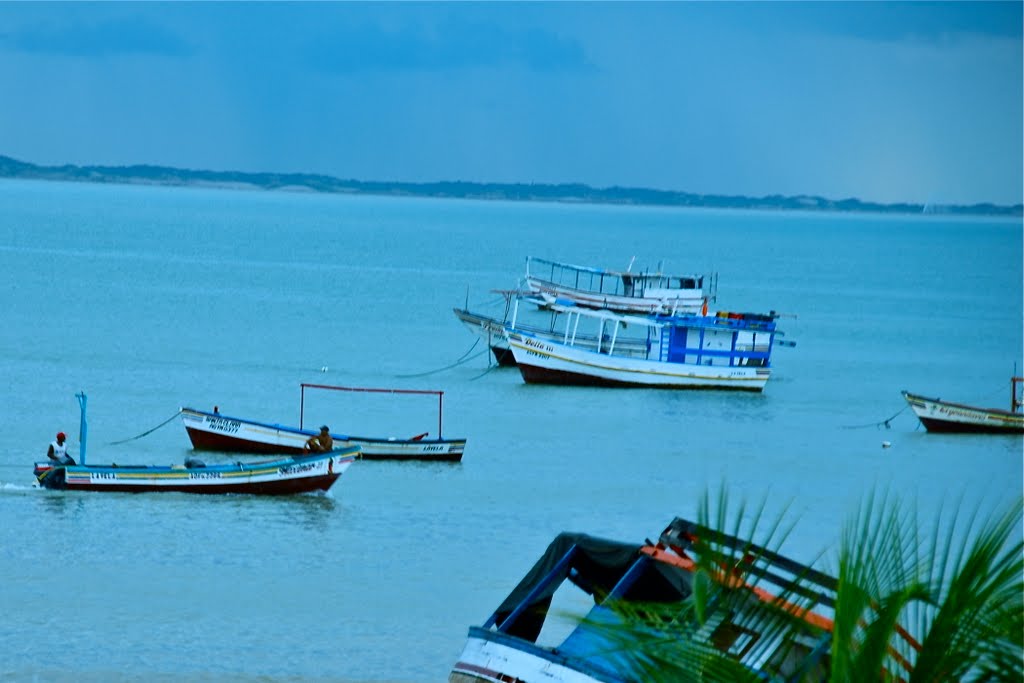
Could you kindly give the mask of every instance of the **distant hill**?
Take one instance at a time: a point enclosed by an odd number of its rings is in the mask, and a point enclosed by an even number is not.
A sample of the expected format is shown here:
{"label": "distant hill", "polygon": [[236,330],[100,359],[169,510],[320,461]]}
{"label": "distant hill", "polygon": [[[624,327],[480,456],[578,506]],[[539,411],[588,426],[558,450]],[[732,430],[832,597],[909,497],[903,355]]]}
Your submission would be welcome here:
{"label": "distant hill", "polygon": [[833,200],[815,196],[791,196],[773,195],[762,197],[715,195],[625,187],[595,188],[581,184],[514,184],[449,181],[419,183],[351,180],[316,174],[296,173],[290,174],[205,171],[146,165],[120,166],[40,166],[0,155],[0,177],[47,180],[109,183],[263,189],[373,195],[583,203],[749,209],[801,210],[890,213],[931,213],[1002,216],[1021,216],[1024,212],[1023,205],[1003,206],[989,204],[929,206],[908,203],[882,204],[852,199]]}

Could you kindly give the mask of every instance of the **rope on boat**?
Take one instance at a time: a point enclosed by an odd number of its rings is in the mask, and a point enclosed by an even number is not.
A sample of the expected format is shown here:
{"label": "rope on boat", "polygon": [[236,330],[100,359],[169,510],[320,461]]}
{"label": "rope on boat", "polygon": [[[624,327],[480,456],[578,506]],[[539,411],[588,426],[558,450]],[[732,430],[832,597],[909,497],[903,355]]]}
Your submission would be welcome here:
{"label": "rope on boat", "polygon": [[160,424],[136,436],[126,439],[118,441],[110,442],[109,445],[116,445],[121,444],[138,439],[151,433],[171,422],[180,415],[181,411],[180,410],[176,412],[169,418]]}
{"label": "rope on boat", "polygon": [[878,427],[883,426],[887,429],[891,428],[890,422],[910,407],[908,403],[899,411],[887,419],[877,422],[861,425],[849,425],[841,427],[844,429],[856,429],[870,427]]}
{"label": "rope on boat", "polygon": [[469,355],[480,341],[479,336],[472,346],[458,359],[454,362],[446,366],[432,370],[420,373],[395,375],[400,378],[405,378],[420,377],[432,374],[456,367],[461,364],[469,361],[489,352],[489,349],[485,349],[471,356]]}

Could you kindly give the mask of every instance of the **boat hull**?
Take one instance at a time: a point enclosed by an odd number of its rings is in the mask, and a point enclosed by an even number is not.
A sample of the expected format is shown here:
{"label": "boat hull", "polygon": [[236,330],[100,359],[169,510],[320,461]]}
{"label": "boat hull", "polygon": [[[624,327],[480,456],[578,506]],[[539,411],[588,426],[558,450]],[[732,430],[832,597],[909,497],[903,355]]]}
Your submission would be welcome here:
{"label": "boat hull", "polygon": [[[305,443],[316,431],[240,419],[183,407],[180,415],[194,450],[260,454],[302,454]],[[336,448],[359,446],[362,460],[401,460],[461,462],[465,447],[466,439],[429,439],[425,438],[399,439],[371,438],[332,434]]]}
{"label": "boat hull", "polygon": [[494,357],[497,364],[502,367],[511,367],[516,364],[504,334],[504,324],[499,320],[471,312],[467,310],[457,308],[452,310],[457,318],[472,332],[480,337],[487,345]]}
{"label": "boat hull", "polygon": [[524,381],[528,383],[584,386],[664,388],[669,389],[719,389],[758,392],[763,391],[771,374],[768,367],[747,367],[713,366],[672,363],[610,355],[557,343],[508,331],[509,342]]}
{"label": "boat hull", "polygon": [[611,680],[608,676],[594,677],[580,670],[584,663],[579,661],[572,661],[558,655],[550,650],[519,639],[507,637],[500,633],[472,626],[464,649],[449,675],[449,683],[606,683]]}
{"label": "boat hull", "polygon": [[922,424],[928,432],[946,433],[1024,434],[1024,414],[990,408],[982,408],[924,397],[904,391],[903,396]]}
{"label": "boat hull", "polygon": [[35,471],[39,485],[51,489],[101,492],[173,492],[203,494],[289,495],[329,490],[358,456],[358,449],[348,448],[319,455],[292,459],[281,459],[259,463],[237,463],[207,466],[155,466],[81,465],[53,467],[43,463],[37,465]]}

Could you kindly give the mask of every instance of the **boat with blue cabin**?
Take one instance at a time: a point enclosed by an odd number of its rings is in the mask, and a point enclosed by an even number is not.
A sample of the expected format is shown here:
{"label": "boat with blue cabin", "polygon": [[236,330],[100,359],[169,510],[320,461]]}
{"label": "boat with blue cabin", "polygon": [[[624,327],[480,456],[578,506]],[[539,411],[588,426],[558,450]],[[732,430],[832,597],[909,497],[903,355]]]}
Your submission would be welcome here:
{"label": "boat with blue cabin", "polygon": [[[718,312],[714,315],[636,316],[555,303],[551,307],[565,317],[560,336],[544,335],[507,325],[505,330],[508,343],[525,382],[542,384],[685,389],[718,389],[762,391],[771,376],[771,357],[777,331],[775,314]],[[581,326],[597,340],[596,344],[578,342]]]}

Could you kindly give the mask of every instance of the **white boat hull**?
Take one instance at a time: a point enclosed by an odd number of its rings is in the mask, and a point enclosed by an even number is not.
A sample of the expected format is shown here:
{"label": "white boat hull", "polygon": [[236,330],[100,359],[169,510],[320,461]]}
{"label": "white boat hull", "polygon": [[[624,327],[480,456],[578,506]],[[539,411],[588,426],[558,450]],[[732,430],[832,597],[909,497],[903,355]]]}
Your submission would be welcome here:
{"label": "white boat hull", "polygon": [[762,391],[770,377],[770,369],[766,367],[744,367],[699,365],[610,355],[521,334],[510,330],[507,334],[510,347],[526,383],[663,388],[696,388]]}
{"label": "white boat hull", "polygon": [[[508,643],[495,642],[493,635],[478,633],[474,636],[473,629],[463,651],[449,676],[449,683],[599,683],[602,679],[594,678],[576,669],[559,663],[559,657],[532,644],[507,638]],[[577,661],[573,666],[580,666]]]}
{"label": "white boat hull", "polygon": [[[200,450],[265,454],[301,454],[307,439],[319,432],[281,425],[263,423],[186,408],[181,408],[182,420],[194,448]],[[362,451],[361,457],[365,459],[424,460],[460,461],[464,452],[466,439],[432,439],[422,438],[400,439],[360,437],[332,433],[335,448],[358,446]]]}

